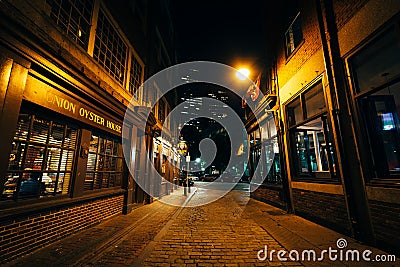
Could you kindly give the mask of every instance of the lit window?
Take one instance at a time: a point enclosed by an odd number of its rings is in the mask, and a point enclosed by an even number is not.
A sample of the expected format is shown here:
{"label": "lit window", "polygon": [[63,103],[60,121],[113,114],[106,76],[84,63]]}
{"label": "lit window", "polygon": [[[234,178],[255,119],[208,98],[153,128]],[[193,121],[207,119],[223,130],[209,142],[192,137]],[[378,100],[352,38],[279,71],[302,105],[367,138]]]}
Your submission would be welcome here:
{"label": "lit window", "polygon": [[123,86],[125,75],[127,55],[127,46],[123,40],[119,35],[117,31],[106,16],[104,12],[100,8],[99,12],[96,32],[94,50],[93,56],[95,60],[99,62],[111,76],[115,78]]}
{"label": "lit window", "polygon": [[50,196],[60,194],[68,194],[72,171],[76,147],[77,137],[77,129],[64,124],[27,114],[20,114],[17,127],[12,145],[7,173],[7,180],[4,185],[1,199],[18,198],[41,197]]}
{"label": "lit window", "polygon": [[69,35],[73,40],[86,50],[88,47],[88,43],[90,31],[90,28],[93,10],[93,0],[72,1],[66,0],[46,0],[47,4],[51,6],[50,18],[52,18],[62,31]]}
{"label": "lit window", "polygon": [[130,75],[129,86],[129,91],[136,99],[139,97],[138,94],[139,93],[138,90],[140,86],[142,83],[142,78],[143,68],[133,54],[131,61]]}
{"label": "lit window", "polygon": [[299,12],[289,27],[285,34],[286,54],[287,57],[289,57],[302,41],[303,39],[302,28],[301,23],[300,14]]}
{"label": "lit window", "polygon": [[331,132],[329,128],[327,117],[327,112],[324,97],[322,82],[318,83],[288,104],[286,108],[286,114],[290,133],[292,153],[293,153],[291,162],[296,177],[323,178],[332,178],[336,176],[335,153]]}
{"label": "lit window", "polygon": [[399,32],[392,26],[376,38],[352,57],[349,59],[350,66],[353,71],[352,76],[355,89],[355,96],[361,120],[361,125],[365,131],[361,137],[368,148],[368,163],[363,165],[371,169],[372,178],[376,178],[383,179],[387,178],[391,179],[400,177],[400,83],[398,79],[400,72],[400,55],[398,51]]}
{"label": "lit window", "polygon": [[87,170],[84,189],[89,190],[121,186],[123,166],[122,147],[121,143],[115,140],[98,135],[92,135],[90,143],[87,166]]}

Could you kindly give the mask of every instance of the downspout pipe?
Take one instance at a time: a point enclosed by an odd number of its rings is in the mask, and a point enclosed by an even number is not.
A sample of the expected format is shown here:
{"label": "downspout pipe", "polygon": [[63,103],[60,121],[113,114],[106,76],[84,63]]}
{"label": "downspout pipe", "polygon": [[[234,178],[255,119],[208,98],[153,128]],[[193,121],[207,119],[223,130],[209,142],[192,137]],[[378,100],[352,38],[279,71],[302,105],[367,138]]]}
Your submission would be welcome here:
{"label": "downspout pipe", "polygon": [[349,220],[351,225],[352,235],[357,239],[369,245],[375,245],[375,240],[370,216],[368,203],[362,169],[360,164],[351,113],[351,103],[349,103],[351,97],[346,89],[346,77],[342,59],[340,53],[338,34],[332,0],[316,0],[317,15],[321,38],[325,66],[328,82],[328,86],[324,88],[328,90],[328,101],[331,107],[329,111],[331,117],[334,139],[335,144],[338,150],[338,174],[341,178],[345,196]]}

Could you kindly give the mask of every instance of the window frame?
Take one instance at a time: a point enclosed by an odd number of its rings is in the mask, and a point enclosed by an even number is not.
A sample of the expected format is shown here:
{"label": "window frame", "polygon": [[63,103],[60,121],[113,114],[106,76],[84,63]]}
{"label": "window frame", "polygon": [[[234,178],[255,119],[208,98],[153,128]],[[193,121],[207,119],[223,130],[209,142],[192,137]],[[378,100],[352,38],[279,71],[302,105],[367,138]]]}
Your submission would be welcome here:
{"label": "window frame", "polygon": [[[287,28],[284,35],[285,53],[285,55],[287,60],[291,58],[302,44],[304,43],[304,39],[302,23],[301,16],[300,17],[301,12],[298,12],[297,14]],[[295,32],[293,30],[294,26],[299,26],[299,31],[301,35],[299,40],[293,36]],[[288,37],[288,33],[292,32],[292,36],[289,36],[289,40]],[[291,49],[290,50],[289,52],[289,45]],[[299,25],[295,24],[299,22]],[[297,39],[297,44],[296,42]]]}
{"label": "window frame", "polygon": [[[18,173],[18,176],[15,190],[12,197],[3,198],[5,187],[2,195],[1,200],[13,199],[14,201],[22,199],[34,199],[52,197],[58,197],[67,196],[71,194],[73,178],[76,162],[78,155],[77,147],[79,142],[79,127],[66,121],[59,120],[56,118],[49,118],[44,115],[39,115],[27,112],[26,113],[20,112],[18,122],[21,116],[26,116],[29,120],[29,124],[27,130],[27,135],[24,140],[15,135],[19,132],[17,128],[12,142],[19,142],[20,144],[24,144],[24,152],[21,161],[21,165],[15,170],[7,168],[7,173]],[[46,140],[33,140],[31,139],[34,126],[36,120],[48,121],[47,134]],[[33,163],[32,167],[26,167],[27,155],[29,152],[30,147],[38,147],[43,149],[43,154],[40,160],[40,165],[35,168]],[[20,194],[22,182],[30,179],[22,179],[27,173],[31,177],[34,175],[38,182],[36,182],[38,187],[35,193],[27,194]],[[54,128],[53,125],[59,125],[63,126],[63,137],[61,145],[52,144],[50,141],[50,137]],[[49,165],[49,151],[55,148],[60,150],[58,162],[57,166],[57,170],[49,168],[48,163]],[[68,147],[64,144],[68,128],[75,131],[75,138],[73,146]],[[43,180],[44,174],[56,173],[55,180],[49,185],[53,187],[53,191],[48,191],[49,181],[47,185]],[[61,168],[65,150],[68,154],[67,160],[71,154],[68,153],[72,152],[72,161],[68,163],[70,166],[69,170]],[[61,191],[58,191],[60,184],[60,174],[64,174],[63,182]],[[69,174],[68,184],[66,187],[64,183],[65,174]],[[62,191],[66,188],[66,192]]]}
{"label": "window frame", "polygon": [[[332,129],[329,118],[327,101],[323,87],[322,79],[321,78],[297,94],[283,106],[285,111],[288,141],[289,147],[288,152],[292,159],[290,162],[290,169],[294,181],[310,182],[339,183],[339,176],[337,168],[337,150],[333,142]],[[312,171],[311,163],[309,163],[309,175],[305,175],[299,172],[298,157],[296,153],[295,136],[296,132],[307,132],[307,129],[300,129],[298,128],[318,119],[320,119],[322,123],[322,131],[326,140],[324,141],[330,145],[325,145],[326,149],[333,152],[333,158],[328,157],[327,162],[328,160],[329,171]],[[312,116],[307,116],[307,105],[305,96],[319,86],[321,86],[321,92],[324,99],[325,109],[319,112],[314,113]],[[289,113],[288,106],[296,101],[299,101],[302,118],[292,123],[289,119]],[[310,155],[308,155],[308,160],[310,160]],[[316,175],[317,172],[320,175]]]}
{"label": "window frame", "polygon": [[[76,7],[71,1],[65,0],[58,1],[56,0],[46,0],[46,4],[50,7],[49,18],[56,24],[58,29],[68,36],[79,46],[87,52],[89,45],[92,32],[93,25],[92,24],[94,13],[95,4],[96,0],[90,0],[87,2],[92,2],[91,10],[89,10],[90,14],[90,18],[86,18],[84,13],[82,14],[82,10]],[[75,9],[75,11],[84,16],[79,16],[77,23],[78,32],[74,32],[70,30],[72,26],[71,21],[72,19],[73,21],[71,9]],[[67,25],[64,25],[64,23],[60,22],[63,18],[62,19],[61,11],[65,11],[67,14],[66,10],[63,10],[63,2],[66,2],[71,8],[68,12],[68,17],[66,21]],[[81,29],[83,29],[81,22],[82,20],[86,21],[87,25],[86,34],[87,36],[84,41],[79,41],[81,37],[78,35],[82,33]],[[51,1],[59,5],[56,6],[50,3]],[[54,12],[52,10],[56,8],[59,8]],[[60,25],[63,24],[65,28]]]}
{"label": "window frame", "polygon": [[[361,90],[358,86],[357,80],[358,78],[356,71],[353,66],[351,61],[354,56],[358,55],[359,52],[371,45],[376,41],[379,41],[381,36],[388,32],[393,28],[398,41],[400,38],[400,16],[397,15],[387,23],[378,29],[359,45],[347,54],[344,61],[345,63],[348,85],[350,89],[353,113],[355,118],[354,123],[355,131],[359,133],[369,133],[368,125],[366,123],[362,105],[362,100],[398,83],[400,83],[400,75],[398,74],[374,87],[367,90]],[[383,177],[379,177],[373,153],[370,137],[363,134],[358,134],[357,137],[358,148],[360,151],[360,160],[363,167],[363,171],[365,175],[365,180],[368,185],[394,187],[400,187],[400,176],[395,175]]]}
{"label": "window frame", "polygon": [[[121,188],[123,180],[124,172],[124,159],[122,151],[122,142],[115,138],[97,131],[91,131],[91,139],[93,136],[97,137],[97,146],[96,151],[92,151],[89,147],[88,160],[87,166],[86,168],[85,181],[83,189],[84,192],[88,192],[104,190],[112,188]],[[116,159],[115,168],[101,169],[100,171],[98,168],[99,165],[98,162],[99,157],[103,158],[105,162],[108,158]],[[107,144],[107,142],[112,142],[112,149],[114,150],[117,143],[117,155],[111,154],[106,153],[105,147]],[[97,178],[96,178],[99,174],[103,175],[108,174],[107,185],[103,184],[104,177],[102,176],[100,180],[100,185],[96,187]],[[89,162],[91,155],[94,155],[94,161],[93,170],[89,168]],[[101,147],[100,140],[102,140],[104,147],[104,152],[100,151]],[[119,183],[120,184],[116,184],[117,179],[116,178],[118,174],[120,176]],[[92,174],[92,180],[88,180],[88,173]],[[112,181],[111,176],[114,173],[114,181]],[[120,163],[120,168],[118,171],[118,160]],[[110,184],[113,182],[114,186]]]}
{"label": "window frame", "polygon": [[[117,23],[103,2],[99,0],[93,0],[93,4],[91,12],[91,18],[86,45],[83,47],[76,42],[67,32],[65,32],[51,16],[51,10],[48,15],[56,25],[57,28],[65,35],[72,39],[77,46],[85,51],[99,66],[107,75],[117,83],[136,100],[139,102],[143,102],[143,92],[141,89],[144,79],[145,65],[143,61],[134,48],[129,40],[121,30]],[[114,74],[97,59],[95,58],[94,54],[96,43],[98,28],[99,12],[103,12],[104,16],[109,22],[111,26],[118,36],[126,46],[126,56],[124,64],[124,70],[122,74],[122,80],[116,78]],[[139,80],[137,88],[132,90],[131,85],[132,74],[131,67],[135,60],[140,68]]]}

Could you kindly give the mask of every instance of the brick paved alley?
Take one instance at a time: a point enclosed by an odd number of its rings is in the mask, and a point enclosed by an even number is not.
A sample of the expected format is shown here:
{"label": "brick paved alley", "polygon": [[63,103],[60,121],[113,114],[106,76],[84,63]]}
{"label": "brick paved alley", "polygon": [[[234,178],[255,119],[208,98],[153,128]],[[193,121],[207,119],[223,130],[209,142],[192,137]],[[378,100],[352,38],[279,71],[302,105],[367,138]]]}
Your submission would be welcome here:
{"label": "brick paved alley", "polygon": [[[288,254],[284,255],[288,261],[279,261],[275,252],[272,261],[258,259],[257,253],[267,245],[268,251],[295,250],[299,251],[312,249],[319,253],[330,246],[337,249],[336,242],[339,238],[344,238],[348,241],[347,248],[363,251],[366,247],[347,237],[294,215],[288,214],[277,208],[249,198],[246,185],[241,184],[228,194],[216,201],[204,206],[193,206],[210,192],[200,188],[189,196],[187,200],[179,191],[167,197],[175,197],[177,202],[186,205],[190,202],[191,207],[183,208],[164,204],[159,200],[151,204],[139,207],[129,215],[118,215],[90,229],[78,233],[8,264],[6,266],[304,266],[397,266],[393,263],[385,265],[369,264],[364,261],[359,262],[329,261],[326,253],[324,262],[315,262],[306,260],[298,262],[289,260]],[[370,248],[374,255],[387,253]]]}

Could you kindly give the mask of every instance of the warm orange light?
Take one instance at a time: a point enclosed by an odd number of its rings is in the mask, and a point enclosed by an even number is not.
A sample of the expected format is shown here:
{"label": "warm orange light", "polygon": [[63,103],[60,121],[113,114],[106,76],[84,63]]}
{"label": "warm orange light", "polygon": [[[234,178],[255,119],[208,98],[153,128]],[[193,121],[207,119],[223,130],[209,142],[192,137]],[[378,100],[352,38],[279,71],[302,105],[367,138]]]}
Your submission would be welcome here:
{"label": "warm orange light", "polygon": [[239,69],[238,69],[236,73],[236,77],[241,80],[243,80],[247,79],[250,73],[250,72],[251,71],[246,68],[241,68]]}

